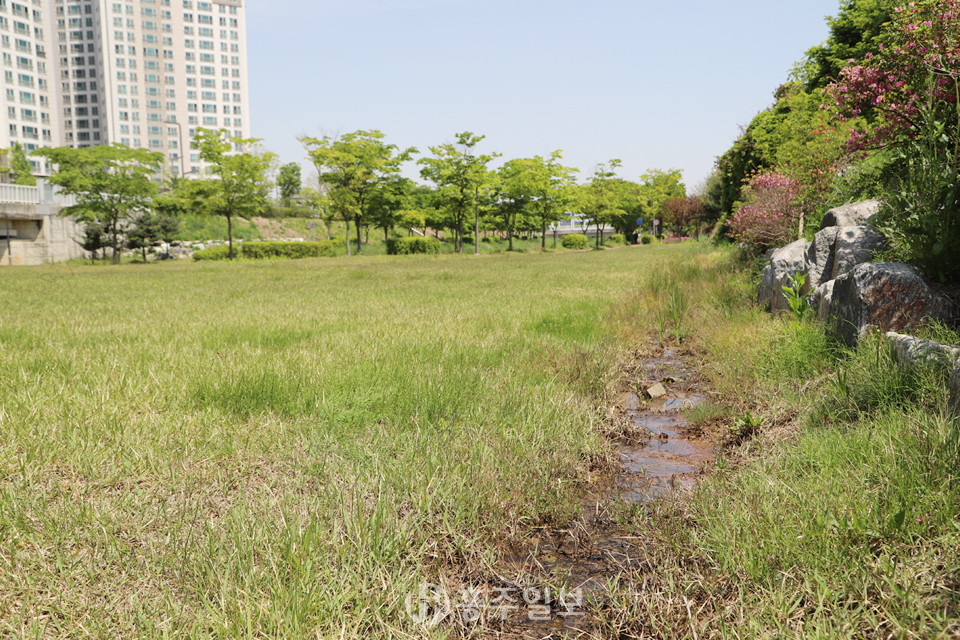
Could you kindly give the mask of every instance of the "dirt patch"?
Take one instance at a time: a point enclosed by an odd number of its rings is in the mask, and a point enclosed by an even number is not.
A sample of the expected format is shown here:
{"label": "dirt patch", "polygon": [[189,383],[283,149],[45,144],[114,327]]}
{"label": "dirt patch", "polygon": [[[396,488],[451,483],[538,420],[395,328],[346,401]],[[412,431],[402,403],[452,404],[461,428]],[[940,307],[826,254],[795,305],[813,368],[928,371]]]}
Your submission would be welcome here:
{"label": "dirt patch", "polygon": [[260,217],[255,217],[251,220],[257,228],[262,238],[267,239],[304,239],[304,233],[298,230],[289,228],[280,219],[276,219]]}
{"label": "dirt patch", "polygon": [[[649,541],[632,534],[619,521],[624,509],[639,508],[653,501],[677,497],[695,485],[697,479],[716,458],[714,439],[704,436],[701,429],[689,429],[683,411],[705,401],[703,385],[694,368],[680,353],[667,349],[658,356],[645,358],[639,363],[630,382],[634,390],[621,396],[615,409],[630,426],[626,433],[646,435],[640,438],[616,436],[619,468],[594,491],[581,499],[582,514],[563,528],[544,528],[517,547],[510,550],[492,572],[473,580],[471,585],[454,594],[441,590],[421,593],[419,610],[426,624],[450,625],[460,636],[508,639],[591,638],[617,637],[604,628],[602,614],[609,599],[609,586],[622,579],[632,579],[655,569],[645,550]],[[658,383],[667,394],[653,400],[643,392]]]}

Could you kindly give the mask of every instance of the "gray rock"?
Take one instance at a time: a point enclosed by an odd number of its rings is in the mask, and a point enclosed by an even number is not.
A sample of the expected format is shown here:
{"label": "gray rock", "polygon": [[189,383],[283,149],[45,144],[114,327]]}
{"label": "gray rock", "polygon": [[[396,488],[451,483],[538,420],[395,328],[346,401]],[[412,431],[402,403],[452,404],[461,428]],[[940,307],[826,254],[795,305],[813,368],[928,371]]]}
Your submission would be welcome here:
{"label": "gray rock", "polygon": [[825,279],[834,279],[849,272],[857,265],[872,261],[876,253],[886,248],[887,244],[886,239],[880,232],[868,226],[863,225],[851,227],[837,227],[838,232],[836,237],[834,261],[829,275],[824,274]]}
{"label": "gray rock", "polygon": [[958,360],[952,372],[949,384],[950,392],[949,404],[948,406],[950,415],[960,419],[960,360]]}
{"label": "gray rock", "polygon": [[835,280],[832,299],[829,308],[829,323],[840,339],[849,346],[855,346],[861,338],[872,326],[884,332],[891,331],[903,332],[914,327],[926,318],[948,321],[953,316],[954,310],[950,301],[930,288],[915,268],[904,263],[862,263]]}
{"label": "gray rock", "polygon": [[897,362],[903,365],[936,364],[952,371],[960,356],[960,347],[944,344],[930,340],[922,339],[890,331],[886,333],[886,339],[892,346]]}
{"label": "gray rock", "polygon": [[813,240],[808,246],[805,257],[805,270],[807,277],[803,293],[813,291],[826,282],[833,279],[833,270],[835,259],[835,249],[837,237],[840,232],[840,227],[830,227],[820,231],[815,235]]}
{"label": "gray rock", "polygon": [[832,302],[835,280],[830,280],[817,287],[812,294],[806,298],[810,307],[816,310],[818,319],[822,321],[826,321],[829,315],[830,306]]}
{"label": "gray rock", "polygon": [[791,276],[804,271],[807,242],[801,239],[773,251],[771,255],[771,264],[763,269],[758,301],[763,308],[774,312],[789,309],[789,305],[781,287],[788,284]]}
{"label": "gray rock", "polygon": [[882,203],[878,200],[869,200],[845,205],[830,210],[825,213],[820,226],[821,230],[831,227],[838,227],[857,226],[865,224],[874,215],[879,211]]}

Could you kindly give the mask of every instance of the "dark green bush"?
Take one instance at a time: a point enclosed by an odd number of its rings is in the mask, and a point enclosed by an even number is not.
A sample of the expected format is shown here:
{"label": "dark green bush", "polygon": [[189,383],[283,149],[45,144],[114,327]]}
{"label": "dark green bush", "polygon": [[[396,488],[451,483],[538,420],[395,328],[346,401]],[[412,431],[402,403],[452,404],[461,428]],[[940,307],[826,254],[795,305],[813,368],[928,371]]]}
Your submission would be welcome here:
{"label": "dark green bush", "polygon": [[433,254],[440,254],[441,243],[437,238],[414,237],[402,237],[400,238],[389,238],[386,242],[386,247],[388,255]]}
{"label": "dark green bush", "polygon": [[569,234],[564,236],[561,243],[564,248],[571,249],[587,249],[589,245],[589,240],[584,234],[573,233],[575,234]]}
{"label": "dark green bush", "polygon": [[650,244],[654,242],[654,237],[650,235],[646,234],[645,234],[643,235],[642,235],[640,240],[641,244]]}
{"label": "dark green bush", "polygon": [[335,253],[334,243],[330,241],[308,242],[284,242],[274,241],[272,242],[250,242],[243,244],[241,254],[243,258],[252,259],[283,258],[293,259],[311,257],[333,257]]}
{"label": "dark green bush", "polygon": [[229,248],[225,244],[196,251],[192,255],[193,259],[198,261],[209,260],[220,260],[227,259]]}
{"label": "dark green bush", "polygon": [[613,234],[606,240],[605,244],[609,246],[622,246],[626,244],[626,237],[622,234]]}
{"label": "dark green bush", "polygon": [[[333,241],[307,242],[274,242],[248,242],[235,247],[235,256],[247,259],[257,259],[286,258],[291,259],[311,257],[333,257],[336,253]],[[222,260],[228,258],[228,248],[225,244],[216,247],[194,252],[193,256],[194,260]]]}

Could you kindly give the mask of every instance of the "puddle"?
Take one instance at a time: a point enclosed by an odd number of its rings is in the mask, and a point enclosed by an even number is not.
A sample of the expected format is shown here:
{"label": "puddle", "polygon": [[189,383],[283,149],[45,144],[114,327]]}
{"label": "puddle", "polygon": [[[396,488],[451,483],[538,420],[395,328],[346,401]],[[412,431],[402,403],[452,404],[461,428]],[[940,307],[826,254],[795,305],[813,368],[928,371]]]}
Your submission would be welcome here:
{"label": "puddle", "polygon": [[[693,487],[704,468],[715,459],[715,446],[687,433],[687,422],[681,411],[707,401],[697,383],[695,370],[674,351],[667,348],[660,357],[645,360],[640,368],[647,379],[637,381],[639,389],[646,389],[659,382],[668,393],[657,400],[642,399],[635,393],[622,395],[618,404],[637,432],[650,434],[646,441],[620,446],[618,452],[621,468],[601,495],[584,498],[582,516],[566,528],[546,531],[506,559],[496,580],[490,581],[485,588],[501,592],[508,588],[522,595],[524,588],[532,588],[539,601],[517,598],[522,606],[503,619],[488,616],[476,625],[467,625],[483,637],[525,639],[594,637],[597,623],[582,606],[574,615],[556,591],[558,585],[579,597],[583,603],[602,599],[607,581],[625,572],[637,572],[646,565],[642,544],[633,536],[619,530],[607,512],[608,506],[615,503],[644,504]],[[539,619],[530,619],[533,610],[540,614]],[[552,593],[546,585],[554,585]]]}

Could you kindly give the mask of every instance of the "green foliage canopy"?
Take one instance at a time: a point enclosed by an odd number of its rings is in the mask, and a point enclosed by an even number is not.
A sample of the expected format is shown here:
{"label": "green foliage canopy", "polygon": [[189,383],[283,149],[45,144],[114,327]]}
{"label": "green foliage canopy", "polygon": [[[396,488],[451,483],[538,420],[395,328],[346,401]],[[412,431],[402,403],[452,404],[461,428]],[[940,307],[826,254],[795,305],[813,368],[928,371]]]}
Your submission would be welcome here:
{"label": "green foliage canopy", "polygon": [[92,146],[77,149],[66,147],[40,149],[34,153],[46,157],[58,170],[49,180],[64,192],[76,196],[77,204],[63,209],[61,215],[74,216],[85,222],[98,222],[110,237],[114,264],[118,264],[124,228],[133,215],[151,210],[158,188],[153,178],[159,172],[163,159],[163,154],[142,149],[132,149],[121,144]]}

